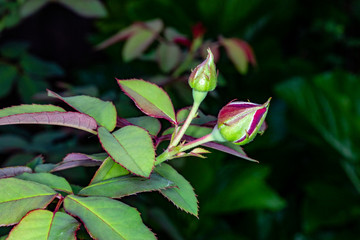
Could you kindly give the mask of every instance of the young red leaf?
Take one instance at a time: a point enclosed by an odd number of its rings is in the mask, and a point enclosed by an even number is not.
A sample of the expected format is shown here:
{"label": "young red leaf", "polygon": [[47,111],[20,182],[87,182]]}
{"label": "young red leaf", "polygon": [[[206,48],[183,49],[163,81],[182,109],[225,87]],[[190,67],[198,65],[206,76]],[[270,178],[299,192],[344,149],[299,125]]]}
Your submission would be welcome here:
{"label": "young red leaf", "polygon": [[25,124],[39,124],[56,125],[70,127],[75,128],[86,131],[91,133],[96,134],[97,124],[95,120],[91,117],[87,115],[81,113],[73,112],[40,112],[36,113],[29,113],[17,114],[4,117],[0,117],[0,125]]}
{"label": "young red leaf", "polygon": [[106,153],[105,156],[101,158],[100,159],[92,155],[89,155],[81,153],[70,153],[60,162],[56,165],[57,166],[50,171],[52,172],[59,171],[71,168],[82,166],[88,167],[99,166],[106,157],[107,155]]}
{"label": "young red leaf", "polygon": [[116,125],[116,121],[117,115],[115,107],[112,102],[106,101],[93,97],[83,95],[79,96],[63,97],[54,92],[48,90],[48,96],[54,97],[59,99],[63,101],[75,109],[80,112],[88,115],[96,120],[98,124],[105,127],[110,131],[114,130]]}
{"label": "young red leaf", "polygon": [[231,60],[235,66],[238,71],[242,74],[246,73],[248,69],[248,62],[252,63],[253,65],[257,65],[256,64],[255,56],[250,46],[246,42],[236,38],[232,38],[226,39],[227,38],[222,38],[221,37],[220,42],[225,48],[228,56]]}
{"label": "young red leaf", "polygon": [[12,177],[25,173],[25,172],[30,173],[32,172],[32,169],[28,167],[22,166],[17,166],[13,167],[10,167],[0,168],[0,179],[3,178],[7,178]]}
{"label": "young red leaf", "polygon": [[116,43],[124,40],[127,39],[138,32],[144,29],[151,30],[154,32],[158,33],[162,30],[163,26],[163,22],[159,19],[155,19],[147,22],[136,22],[129,26],[124,29],[121,30],[117,33],[111,37],[105,40],[96,46],[96,50],[101,50],[106,48]]}
{"label": "young red leaf", "polygon": [[150,116],[158,118],[163,118],[175,124],[176,124],[176,120],[174,108],[170,99],[166,92],[156,85],[145,81],[136,79],[124,80],[119,80],[117,79],[120,86],[123,91],[134,101],[136,105],[141,111]]}
{"label": "young red leaf", "polygon": [[55,168],[52,169],[51,172],[63,170],[80,166],[100,166],[103,161],[106,158],[107,154],[99,156],[100,155],[88,155],[81,153],[70,153],[64,158],[62,162],[58,163]]}

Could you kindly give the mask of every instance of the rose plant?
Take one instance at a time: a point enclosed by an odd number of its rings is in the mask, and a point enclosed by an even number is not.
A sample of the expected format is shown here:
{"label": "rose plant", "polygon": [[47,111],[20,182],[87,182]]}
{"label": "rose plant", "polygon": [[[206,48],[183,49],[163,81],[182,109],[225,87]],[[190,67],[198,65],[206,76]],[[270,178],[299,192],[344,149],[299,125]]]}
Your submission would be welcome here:
{"label": "rose plant", "polygon": [[[210,152],[202,147],[220,150],[247,160],[255,161],[246,155],[240,146],[253,140],[257,133],[262,132],[265,128],[264,122],[269,106],[269,101],[263,104],[256,104],[248,102],[232,102],[221,109],[217,119],[203,114],[198,108],[208,92],[215,89],[217,73],[212,52],[208,49],[208,55],[205,61],[195,68],[189,78],[189,83],[193,90],[193,104],[191,108],[185,108],[175,112],[172,102],[166,92],[156,85],[139,79],[117,80],[122,91],[132,99],[136,105],[146,116],[128,119],[118,116],[114,105],[110,102],[87,96],[64,97],[49,90],[48,95],[62,101],[75,110],[67,111],[58,106],[37,104],[13,106],[0,110],[0,125],[23,124],[44,124],[71,127],[85,131],[98,137],[99,143],[104,151],[96,154],[70,153],[60,162],[56,164],[38,162],[28,166],[9,167],[0,169],[0,226],[14,226],[6,239],[23,239],[23,235],[30,239],[76,239],[77,231],[82,224],[93,239],[156,239],[154,233],[144,225],[138,211],[119,200],[125,197],[144,192],[157,191],[179,208],[198,217],[198,202],[191,184],[167,162],[172,159],[191,156],[201,157]],[[58,176],[56,172],[80,166],[99,166],[88,185],[79,189],[73,187],[64,177]],[[172,126],[162,131],[160,119],[166,119]],[[159,147],[159,143],[169,141],[167,148],[163,152]],[[49,207],[50,203],[56,205],[53,209]]]}

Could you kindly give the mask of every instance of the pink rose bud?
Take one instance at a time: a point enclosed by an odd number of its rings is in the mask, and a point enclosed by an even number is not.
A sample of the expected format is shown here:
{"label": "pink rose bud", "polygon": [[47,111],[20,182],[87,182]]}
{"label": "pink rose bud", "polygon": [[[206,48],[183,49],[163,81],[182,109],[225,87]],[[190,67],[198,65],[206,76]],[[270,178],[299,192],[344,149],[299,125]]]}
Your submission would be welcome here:
{"label": "pink rose bud", "polygon": [[214,90],[216,88],[217,80],[217,74],[215,65],[214,61],[214,57],[210,49],[208,49],[208,54],[206,60],[204,61],[195,68],[192,72],[189,78],[189,83],[190,87],[197,91],[202,92],[206,92]]}
{"label": "pink rose bud", "polygon": [[231,102],[222,108],[219,113],[218,118],[217,127],[220,134],[225,140],[232,142],[238,145],[243,145],[252,141],[259,132],[260,134],[263,129],[264,120],[267,115],[269,104],[271,97],[267,102],[263,104],[257,104],[249,102],[238,102],[240,101]]}

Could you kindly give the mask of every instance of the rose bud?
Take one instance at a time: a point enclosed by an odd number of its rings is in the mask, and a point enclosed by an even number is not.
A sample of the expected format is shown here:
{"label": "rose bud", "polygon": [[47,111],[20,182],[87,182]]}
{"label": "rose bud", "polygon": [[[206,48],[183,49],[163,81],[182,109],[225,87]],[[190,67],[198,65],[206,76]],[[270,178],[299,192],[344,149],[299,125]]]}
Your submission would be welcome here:
{"label": "rose bud", "polygon": [[229,141],[234,143],[238,145],[243,145],[252,141],[258,133],[261,133],[265,129],[264,120],[267,115],[269,104],[271,97],[267,102],[263,104],[257,104],[249,102],[231,102],[222,108],[219,113],[218,118],[217,126],[215,126],[213,133],[215,140],[220,141]]}
{"label": "rose bud", "polygon": [[194,69],[190,75],[189,79],[189,83],[190,87],[197,91],[204,92],[212,91],[216,88],[217,80],[217,74],[215,65],[214,61],[214,57],[210,49],[207,49],[208,54],[206,60],[205,60]]}

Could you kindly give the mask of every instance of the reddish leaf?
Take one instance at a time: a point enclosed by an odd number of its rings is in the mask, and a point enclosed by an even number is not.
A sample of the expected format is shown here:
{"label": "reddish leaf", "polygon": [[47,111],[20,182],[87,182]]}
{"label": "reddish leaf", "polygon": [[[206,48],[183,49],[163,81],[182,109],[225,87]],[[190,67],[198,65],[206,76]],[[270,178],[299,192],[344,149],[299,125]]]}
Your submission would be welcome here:
{"label": "reddish leaf", "polygon": [[32,172],[31,168],[23,166],[17,166],[13,167],[10,167],[0,168],[0,179],[3,178],[13,177],[21,174],[26,172],[30,173]]}
{"label": "reddish leaf", "polygon": [[106,48],[116,43],[126,39],[130,37],[132,35],[139,30],[143,28],[142,24],[138,23],[134,23],[134,24],[118,32],[118,33],[102,42],[95,47],[96,50],[101,50]]}
{"label": "reddish leaf", "polygon": [[51,170],[51,172],[63,170],[80,166],[99,166],[107,156],[108,155],[103,156],[103,154],[91,155],[89,155],[81,153],[70,153],[64,158],[62,162],[58,163],[56,167],[55,168]]}
{"label": "reddish leaf", "polygon": [[242,40],[235,38],[230,38],[228,39],[224,38],[220,38],[220,44],[225,47],[228,56],[231,60],[235,66],[238,71],[242,74],[246,73],[248,69],[248,62],[252,63],[253,65],[257,65],[256,64],[255,56],[249,44]]}
{"label": "reddish leaf", "polygon": [[108,101],[104,101],[100,99],[93,97],[82,95],[81,96],[63,97],[54,92],[47,90],[50,97],[54,97],[64,102],[76,110],[87,115],[95,119],[99,125],[106,127],[109,131],[113,131],[116,125],[116,115],[117,117],[116,109],[112,102]]}
{"label": "reddish leaf", "polygon": [[116,43],[127,39],[139,31],[146,29],[150,30],[156,33],[158,33],[162,30],[163,26],[163,22],[159,19],[155,19],[147,22],[136,22],[126,28],[121,30],[117,33],[96,46],[96,50],[101,50],[106,48]]}
{"label": "reddish leaf", "polygon": [[168,120],[173,123],[176,123],[175,112],[171,101],[169,97],[165,91],[156,85],[143,80],[133,79],[128,80],[117,80],[122,90],[134,101],[136,105],[141,111],[150,116],[158,118],[163,118]]}
{"label": "reddish leaf", "polygon": [[[230,154],[244,159],[250,161],[254,162],[258,162],[258,161],[247,156],[246,154],[241,147],[232,143],[223,143],[209,142],[201,145],[221,151],[225,152]],[[196,139],[189,136],[185,136],[185,139],[189,141],[192,141]]]}
{"label": "reddish leaf", "polygon": [[86,131],[91,133],[96,134],[97,124],[95,120],[87,115],[81,113],[73,112],[41,112],[37,113],[29,113],[17,114],[4,117],[0,117],[0,125],[25,124],[40,124],[55,125],[71,127]]}
{"label": "reddish leaf", "polygon": [[142,55],[142,54],[151,44],[155,39],[157,35],[157,34],[150,30],[146,29],[142,29],[138,31],[137,31],[129,38],[128,39],[125,44],[122,52],[122,56],[125,62],[128,62]]}

